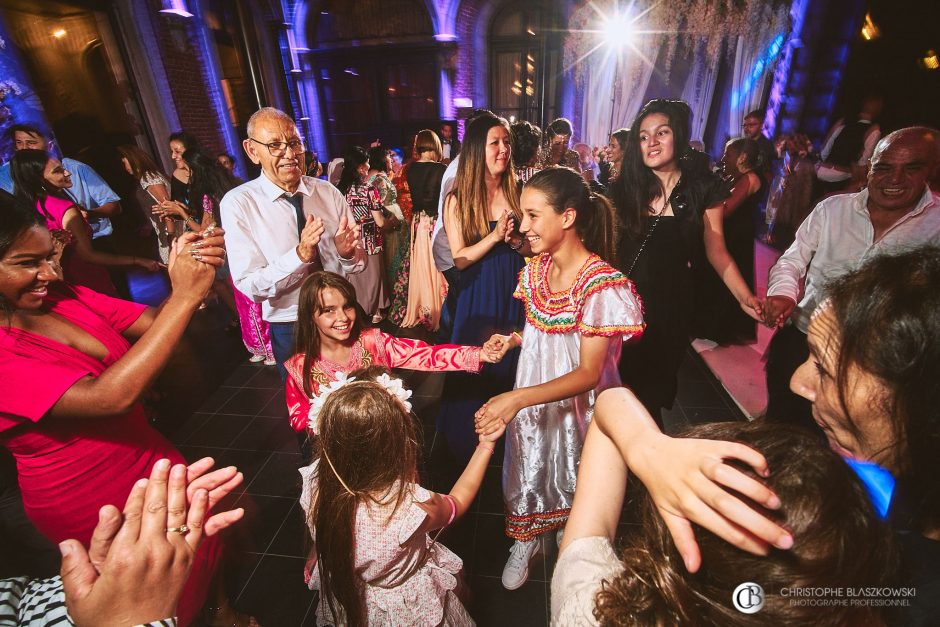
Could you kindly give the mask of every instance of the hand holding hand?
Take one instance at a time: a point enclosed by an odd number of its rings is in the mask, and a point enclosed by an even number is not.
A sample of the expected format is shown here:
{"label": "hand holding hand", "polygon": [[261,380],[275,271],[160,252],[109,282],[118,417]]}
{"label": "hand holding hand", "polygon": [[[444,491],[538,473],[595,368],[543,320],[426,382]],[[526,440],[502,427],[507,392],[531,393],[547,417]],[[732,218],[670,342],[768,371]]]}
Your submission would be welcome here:
{"label": "hand holding hand", "polygon": [[763,309],[763,321],[767,326],[774,327],[781,327],[792,314],[796,304],[794,300],[785,296],[767,296],[764,302]]}
{"label": "hand holding hand", "polygon": [[475,429],[478,434],[489,435],[500,429],[501,424],[503,429],[518,413],[524,407],[519,401],[517,390],[513,390],[493,397],[475,413]]}
{"label": "hand holding hand", "polygon": [[307,215],[306,222],[300,236],[300,241],[297,248],[297,253],[299,258],[306,263],[312,262],[318,252],[317,247],[325,229],[322,219],[315,216]]}
{"label": "hand holding hand", "polygon": [[500,422],[492,433],[486,434],[479,434],[479,442],[484,443],[493,443],[497,441],[503,434],[505,432],[506,426],[504,423]]}
{"label": "hand holding hand", "polygon": [[135,265],[136,265],[150,272],[156,272],[163,266],[158,262],[149,258],[135,257]]}
{"label": "hand holding hand", "polygon": [[485,360],[489,363],[499,363],[506,354],[513,346],[512,336],[498,334],[494,334],[490,339],[486,341],[482,347],[481,355],[485,355]]}
{"label": "hand holding hand", "polygon": [[361,229],[359,225],[355,223],[351,223],[345,215],[341,219],[338,230],[334,236],[334,244],[340,256],[345,259],[350,259],[354,256],[357,249],[361,247]]}
{"label": "hand holding hand", "polygon": [[757,322],[763,322],[763,315],[764,301],[751,294],[743,301],[739,303],[743,311]]}
{"label": "hand holding hand", "polygon": [[160,218],[174,218],[174,217],[185,220],[189,217],[189,215],[184,205],[178,201],[170,200],[166,200],[153,206],[153,214]]}

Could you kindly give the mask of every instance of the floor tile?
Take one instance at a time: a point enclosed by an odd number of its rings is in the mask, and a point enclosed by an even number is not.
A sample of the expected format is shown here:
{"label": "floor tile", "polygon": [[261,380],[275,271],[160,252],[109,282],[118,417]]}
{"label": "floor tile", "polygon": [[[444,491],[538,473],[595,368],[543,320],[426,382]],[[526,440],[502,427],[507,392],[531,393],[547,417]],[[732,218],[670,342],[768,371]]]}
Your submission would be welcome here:
{"label": "floor tile", "polygon": [[230,396],[229,400],[220,407],[217,411],[222,413],[253,416],[258,415],[276,393],[275,390],[252,388],[243,388],[237,390]]}
{"label": "floor tile", "polygon": [[286,627],[315,625],[311,615],[307,616],[316,594],[307,588],[303,580],[303,570],[304,562],[303,558],[269,555],[265,555],[256,568],[251,579],[237,602],[239,608],[257,617],[259,623],[264,626],[281,626]]}
{"label": "floor tile", "polygon": [[286,419],[289,416],[286,404],[284,388],[278,388],[271,390],[264,390],[273,392],[267,403],[258,411],[258,415],[273,417],[277,417]]}
{"label": "floor tile", "polygon": [[289,421],[285,418],[275,418],[264,416],[260,416],[252,419],[243,430],[230,444],[231,448],[262,451],[290,451],[297,450],[298,444],[296,433],[290,426]]}
{"label": "floor tile", "polygon": [[208,418],[204,423],[182,442],[187,445],[228,447],[236,438],[251,422],[251,418],[246,416],[216,413]]}
{"label": "floor tile", "polygon": [[242,551],[265,553],[268,547],[281,528],[296,502],[294,499],[251,495],[247,494],[237,501],[237,506],[244,507],[245,511],[244,519],[239,525],[240,536],[237,543]]}
{"label": "floor tile", "polygon": [[295,502],[280,528],[266,550],[266,554],[271,554],[306,558],[309,551],[310,541],[305,513],[299,503]]}
{"label": "floor tile", "polygon": [[254,388],[275,389],[283,389],[284,384],[281,380],[276,368],[272,366],[255,367],[256,374],[242,387]]}
{"label": "floor tile", "polygon": [[502,587],[499,577],[471,576],[468,581],[472,594],[468,609],[480,627],[543,627],[548,625],[548,612],[547,608],[548,596],[545,583],[530,580],[517,590],[509,591]]}
{"label": "floor tile", "polygon": [[248,493],[261,495],[287,497],[295,499],[299,498],[301,485],[301,479],[298,469],[302,464],[300,452],[274,452],[263,467],[253,478],[247,489]]}

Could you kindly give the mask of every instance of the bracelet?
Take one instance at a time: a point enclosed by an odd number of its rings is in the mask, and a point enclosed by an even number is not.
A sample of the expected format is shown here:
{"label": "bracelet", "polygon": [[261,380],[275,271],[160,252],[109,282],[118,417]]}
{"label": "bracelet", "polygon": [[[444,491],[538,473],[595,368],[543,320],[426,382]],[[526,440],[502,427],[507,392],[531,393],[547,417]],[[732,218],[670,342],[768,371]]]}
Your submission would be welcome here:
{"label": "bracelet", "polygon": [[441,496],[449,502],[451,507],[451,511],[450,516],[445,526],[448,526],[452,524],[456,517],[457,512],[457,508],[455,500],[450,494]]}
{"label": "bracelet", "polygon": [[481,448],[487,451],[491,454],[493,454],[495,450],[496,449],[492,446],[486,446],[482,443],[477,444],[477,448]]}
{"label": "bracelet", "polygon": [[513,331],[510,335],[510,337],[514,337],[518,338],[519,344],[521,346],[523,342],[523,338],[521,334],[517,331]]}
{"label": "bracelet", "polygon": [[524,245],[524,241],[521,237],[518,244],[514,246],[510,241],[509,246],[510,248],[515,251],[519,251]]}

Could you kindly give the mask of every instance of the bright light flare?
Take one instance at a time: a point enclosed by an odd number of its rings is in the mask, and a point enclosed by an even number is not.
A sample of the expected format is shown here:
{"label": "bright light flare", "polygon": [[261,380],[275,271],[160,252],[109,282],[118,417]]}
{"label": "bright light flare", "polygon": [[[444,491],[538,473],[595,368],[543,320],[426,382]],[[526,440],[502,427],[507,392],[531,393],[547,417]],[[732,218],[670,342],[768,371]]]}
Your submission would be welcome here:
{"label": "bright light flare", "polygon": [[610,16],[602,23],[600,31],[602,41],[607,45],[617,50],[621,50],[627,45],[632,45],[635,37],[636,31],[634,21],[628,14],[618,12]]}
{"label": "bright light flare", "polygon": [[55,38],[59,39],[63,37],[67,34],[65,29],[60,28],[52,32],[52,36]]}

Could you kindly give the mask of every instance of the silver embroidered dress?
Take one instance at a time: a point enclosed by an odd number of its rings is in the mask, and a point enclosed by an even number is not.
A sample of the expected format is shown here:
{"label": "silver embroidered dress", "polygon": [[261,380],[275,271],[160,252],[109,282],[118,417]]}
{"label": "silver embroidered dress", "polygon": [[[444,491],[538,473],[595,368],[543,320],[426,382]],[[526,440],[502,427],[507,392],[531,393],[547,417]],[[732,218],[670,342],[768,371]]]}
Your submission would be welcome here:
{"label": "silver embroidered dress", "polygon": [[[506,534],[516,540],[527,540],[564,525],[571,508],[582,446],[597,394],[606,389],[621,385],[617,368],[622,342],[611,342],[603,365],[599,383],[595,389],[561,401],[525,407],[507,427],[505,458],[503,468],[503,490],[507,515]],[[523,301],[526,319],[521,353],[515,381],[515,389],[538,385],[558,378],[574,370],[579,365],[581,336],[620,336],[624,341],[640,334],[643,328],[642,306],[628,278],[593,254],[581,269],[570,290],[552,293],[547,280],[552,258],[544,252],[532,260],[523,270],[514,296]]]}

